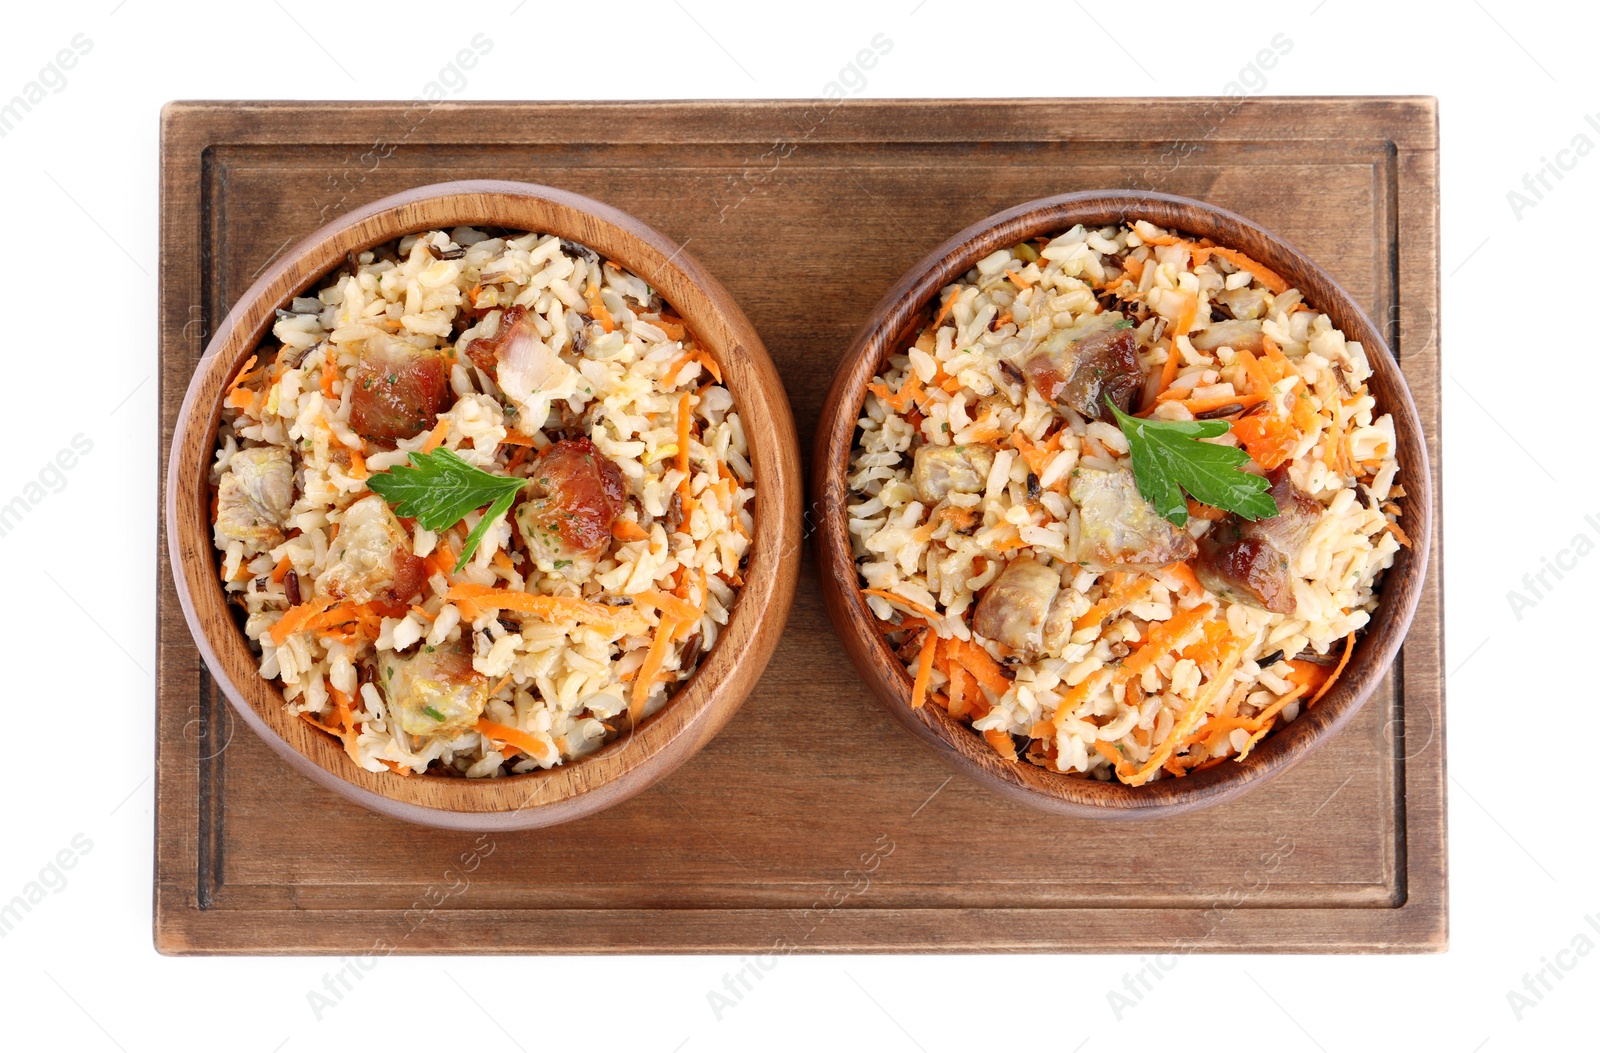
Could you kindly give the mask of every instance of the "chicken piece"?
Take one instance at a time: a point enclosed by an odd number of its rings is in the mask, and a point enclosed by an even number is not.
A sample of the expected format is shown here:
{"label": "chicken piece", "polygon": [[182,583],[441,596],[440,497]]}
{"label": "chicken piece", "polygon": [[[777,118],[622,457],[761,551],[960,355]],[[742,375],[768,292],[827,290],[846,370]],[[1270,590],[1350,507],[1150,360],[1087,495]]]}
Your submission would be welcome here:
{"label": "chicken piece", "polygon": [[537,327],[537,316],[518,304],[501,316],[495,337],[473,339],[462,351],[473,363],[493,378],[521,416],[520,425],[530,432],[545,425],[553,401],[569,397],[580,385],[581,375],[540,337]]}
{"label": "chicken piece", "polygon": [[386,649],[377,653],[377,680],[386,700],[391,721],[407,734],[417,736],[460,733],[474,726],[483,713],[489,694],[488,678],[473,669],[471,653],[461,641],[432,648],[421,646],[408,658]]}
{"label": "chicken piece", "polygon": [[1001,573],[985,590],[975,609],[972,624],[973,631],[984,638],[999,642],[1022,654],[1039,651],[1042,641],[1042,630],[1061,585],[1061,571],[1041,564],[1029,556],[1021,556],[1011,561]]}
{"label": "chicken piece", "polygon": [[1280,614],[1293,614],[1296,607],[1290,564],[1310,535],[1323,510],[1319,501],[1294,486],[1284,471],[1274,473],[1271,494],[1279,510],[1275,516],[1253,522],[1231,515],[1214,526],[1200,539],[1194,570],[1200,582],[1209,590],[1231,601],[1243,603]]}
{"label": "chicken piece", "polygon": [[1068,493],[1078,509],[1080,520],[1080,559],[1098,569],[1150,570],[1189,559],[1196,554],[1196,543],[1190,535],[1161,516],[1153,506],[1140,495],[1132,472],[1122,468],[1111,470],[1081,466],[1073,472]]}
{"label": "chicken piece", "polygon": [[929,443],[921,446],[915,451],[912,478],[920,499],[927,505],[934,505],[945,499],[950,492],[965,493],[979,493],[983,491],[994,459],[993,452],[989,447],[981,445],[941,446]]}
{"label": "chicken piece", "polygon": [[375,600],[390,604],[408,604],[425,582],[427,575],[424,562],[413,555],[413,540],[383,498],[374,494],[357,501],[346,510],[339,532],[330,549],[328,567],[315,579],[315,593],[361,603]]}
{"label": "chicken piece", "polygon": [[374,338],[363,345],[352,391],[349,420],[350,427],[364,438],[385,441],[414,436],[432,428],[445,407],[448,393],[446,358],[440,351],[419,349],[392,338]]}
{"label": "chicken piece", "polygon": [[575,581],[586,579],[610,545],[612,527],[625,505],[626,489],[621,470],[597,450],[591,439],[558,441],[541,453],[534,465],[524,499],[518,505],[513,516],[527,550],[540,569]]}
{"label": "chicken piece", "polygon": [[1107,395],[1123,412],[1131,412],[1134,401],[1142,390],[1145,378],[1137,356],[1137,340],[1130,329],[1101,328],[1070,342],[1054,338],[1023,364],[1023,372],[1042,396],[1060,408],[1070,408],[1086,418],[1110,421],[1115,419],[1105,402]]}
{"label": "chicken piece", "polygon": [[217,517],[214,529],[218,540],[238,540],[265,548],[273,547],[283,540],[283,527],[294,496],[295,477],[290,452],[282,447],[259,446],[240,449],[233,454],[219,484]]}

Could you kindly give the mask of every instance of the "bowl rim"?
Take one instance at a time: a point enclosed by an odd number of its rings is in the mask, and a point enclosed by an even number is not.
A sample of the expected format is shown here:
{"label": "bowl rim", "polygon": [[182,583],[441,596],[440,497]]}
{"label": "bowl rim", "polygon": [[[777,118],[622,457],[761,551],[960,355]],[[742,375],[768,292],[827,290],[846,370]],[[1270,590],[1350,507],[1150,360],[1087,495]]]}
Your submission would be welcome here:
{"label": "bowl rim", "polygon": [[[1357,304],[1314,260],[1287,240],[1236,213],[1199,200],[1170,194],[1122,189],[1100,189],[1059,194],[1025,202],[983,218],[943,242],[905,272],[873,309],[840,361],[817,428],[812,459],[812,492],[819,508],[816,543],[821,582],[831,621],[862,677],[891,716],[956,769],[1006,797],[1046,811],[1079,818],[1130,819],[1170,816],[1223,802],[1280,775],[1349,722],[1389,672],[1420,600],[1433,538],[1433,478],[1422,426],[1399,364],[1379,330]],[[1004,761],[965,724],[935,706],[910,709],[911,679],[881,636],[860,592],[846,525],[846,470],[867,385],[886,359],[914,336],[936,294],[992,252],[1078,225],[1099,226],[1139,220],[1242,251],[1287,278],[1350,339],[1363,343],[1377,385],[1390,389],[1380,407],[1393,415],[1406,496],[1400,502],[1410,540],[1385,575],[1380,601],[1342,677],[1317,706],[1263,739],[1247,760],[1134,787],[1052,772],[1028,763]]]}
{"label": "bowl rim", "polygon": [[[205,665],[237,714],[272,748],[312,781],[381,814],[426,826],[475,831],[528,829],[576,819],[632,797],[686,761],[732,718],[771,657],[791,606],[797,581],[801,490],[798,442],[787,395],[756,330],[721,283],[674,241],[618,208],[570,191],[526,182],[484,179],[427,184],[383,197],[321,225],[278,256],[229,308],[197,362],[174,422],[163,495],[168,561],[183,616]],[[744,584],[726,626],[695,672],[638,730],[577,761],[521,775],[475,780],[435,776],[404,777],[358,769],[329,737],[287,714],[280,687],[256,673],[257,659],[227,605],[217,573],[206,499],[225,384],[268,335],[276,308],[318,286],[342,265],[347,252],[374,248],[415,232],[471,226],[552,234],[585,245],[644,279],[671,305],[718,363],[742,416],[762,424],[748,433],[755,476],[754,527]]]}

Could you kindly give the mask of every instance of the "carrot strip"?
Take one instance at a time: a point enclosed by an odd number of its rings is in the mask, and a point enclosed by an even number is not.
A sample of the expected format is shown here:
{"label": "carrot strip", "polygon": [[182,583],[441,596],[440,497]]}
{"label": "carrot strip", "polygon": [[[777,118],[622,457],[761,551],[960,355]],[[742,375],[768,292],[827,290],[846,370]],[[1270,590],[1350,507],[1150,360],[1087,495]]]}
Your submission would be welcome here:
{"label": "carrot strip", "polygon": [[863,589],[863,594],[876,596],[892,603],[898,604],[906,609],[930,619],[937,619],[941,617],[937,612],[919,603],[885,590],[875,589]]}
{"label": "carrot strip", "polygon": [[446,599],[460,606],[463,602],[475,608],[509,610],[532,614],[547,621],[577,621],[603,628],[623,629],[638,621],[638,614],[628,607],[615,607],[571,597],[542,595],[507,589],[497,589],[470,583],[453,585],[446,594]]}
{"label": "carrot strip", "polygon": [[1004,673],[1001,666],[993,659],[983,647],[972,641],[955,641],[959,646],[956,652],[961,666],[980,684],[996,695],[1003,695],[1012,688],[1012,681]]}
{"label": "carrot strip", "polygon": [[920,647],[917,672],[914,680],[910,705],[914,709],[920,708],[924,703],[931,675],[938,637],[933,631],[926,631]]}
{"label": "carrot strip", "polygon": [[587,287],[585,295],[592,317],[599,322],[606,333],[610,333],[616,330],[616,323],[602,299],[598,283],[591,282]]}
{"label": "carrot strip", "polygon": [[324,615],[337,601],[331,597],[312,600],[290,608],[269,632],[274,644],[281,646],[290,634],[307,629],[311,622]]}
{"label": "carrot strip", "polygon": [[444,442],[448,435],[450,428],[450,421],[441,418],[436,424],[429,434],[422,447],[420,452],[425,454],[433,452]]}
{"label": "carrot strip", "polygon": [[695,359],[707,370],[718,384],[724,382],[720,368],[714,359],[706,352],[696,350],[694,354]]}
{"label": "carrot strip", "polygon": [[645,603],[655,607],[664,614],[680,621],[698,620],[701,612],[692,603],[678,597],[658,591],[651,590],[631,595],[638,602]]}
{"label": "carrot strip", "polygon": [[935,317],[933,325],[935,329],[939,328],[948,316],[953,308],[954,303],[958,297],[959,293],[954,291],[942,301],[940,309]]}
{"label": "carrot strip", "polygon": [[1275,294],[1281,294],[1289,288],[1287,281],[1275,272],[1239,251],[1218,246],[1208,246],[1209,253],[1224,258],[1240,269],[1248,272]]}
{"label": "carrot strip", "polygon": [[1076,620],[1073,625],[1074,633],[1102,622],[1112,613],[1121,609],[1144,595],[1152,584],[1149,578],[1137,578],[1132,581],[1110,589],[1104,597]]}
{"label": "carrot strip", "polygon": [[1236,640],[1224,656],[1216,674],[1200,691],[1163,741],[1142,765],[1125,773],[1123,764],[1117,766],[1118,777],[1125,783],[1132,786],[1144,785],[1193,731],[1220,692],[1231,684],[1233,673],[1249,640]]}
{"label": "carrot strip", "polygon": [[657,627],[643,663],[640,667],[632,684],[629,710],[632,722],[637,725],[641,718],[656,677],[664,663],[668,649],[677,630],[677,623],[669,616],[663,616]]}
{"label": "carrot strip", "polygon": [[332,400],[336,397],[333,388],[333,383],[336,375],[337,369],[333,351],[331,345],[325,352],[325,356],[320,378],[321,391],[326,399]]}
{"label": "carrot strip", "polygon": [[1007,268],[1004,272],[1009,280],[1020,289],[1026,289],[1031,288],[1032,284],[1023,278],[1017,273]]}
{"label": "carrot strip", "polygon": [[1158,660],[1173,649],[1177,643],[1195,629],[1214,610],[1210,604],[1202,604],[1194,608],[1180,612],[1167,621],[1160,623],[1149,632],[1143,645],[1135,652],[1124,660],[1115,677],[1117,681],[1124,684],[1139,677]]}
{"label": "carrot strip", "polygon": [[252,353],[225,390],[230,394],[250,379],[252,370],[257,361],[257,356]]}
{"label": "carrot strip", "polygon": [[285,556],[275,566],[270,577],[274,583],[282,583],[285,579],[289,570],[292,569],[292,562],[289,557]]}
{"label": "carrot strip", "polygon": [[1309,708],[1317,702],[1328,692],[1347,666],[1352,655],[1355,642],[1355,634],[1352,632],[1347,635],[1345,651],[1331,674],[1325,679],[1315,695],[1308,700],[1306,708]]}
{"label": "carrot strip", "polygon": [[628,542],[648,539],[650,535],[638,524],[631,520],[625,519],[619,519],[613,524],[612,531],[613,537]]}
{"label": "carrot strip", "polygon": [[1180,356],[1180,352],[1175,343],[1170,343],[1168,350],[1168,357],[1162,368],[1157,397],[1158,402],[1161,397],[1176,379]]}
{"label": "carrot strip", "polygon": [[536,759],[546,751],[542,744],[528,734],[518,729],[499,724],[482,717],[473,728],[486,738],[510,744],[522,752]]}
{"label": "carrot strip", "polygon": [[1191,592],[1196,595],[1200,595],[1203,590],[1193,570],[1187,562],[1181,562],[1167,568],[1168,572],[1181,581],[1186,591]]}
{"label": "carrot strip", "polygon": [[1014,743],[1009,733],[994,727],[983,732],[983,736],[986,742],[1005,760],[1014,762],[1018,759]]}

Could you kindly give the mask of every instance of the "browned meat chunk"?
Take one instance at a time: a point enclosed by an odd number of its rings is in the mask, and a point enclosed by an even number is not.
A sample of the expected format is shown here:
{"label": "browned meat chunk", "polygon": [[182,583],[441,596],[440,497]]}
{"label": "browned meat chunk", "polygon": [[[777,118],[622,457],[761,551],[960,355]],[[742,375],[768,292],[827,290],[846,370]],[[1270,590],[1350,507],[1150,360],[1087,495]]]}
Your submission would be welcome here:
{"label": "browned meat chunk", "polygon": [[492,378],[496,378],[501,349],[508,341],[527,313],[527,309],[520,304],[506,310],[500,319],[498,328],[494,337],[473,339],[463,348],[463,352],[470,361]]}
{"label": "browned meat chunk", "polygon": [[994,460],[992,451],[988,447],[979,445],[947,446],[924,444],[915,453],[912,477],[919,497],[925,504],[933,505],[943,500],[950,492],[965,493],[979,493],[984,490],[989,472]]}
{"label": "browned meat chunk", "polygon": [[1322,512],[1322,506],[1312,497],[1294,486],[1284,472],[1277,472],[1270,493],[1279,509],[1277,516],[1253,522],[1232,515],[1215,525],[1199,542],[1199,557],[1193,569],[1201,583],[1219,596],[1280,614],[1293,614],[1296,607],[1290,561],[1304,545]]}
{"label": "browned meat chunk", "polygon": [[1099,569],[1145,570],[1159,568],[1192,558],[1197,548],[1193,537],[1164,518],[1139,493],[1132,471],[1080,467],[1074,471],[1068,493],[1078,509],[1080,521],[1080,559]]}
{"label": "browned meat chunk", "polygon": [[448,393],[446,359],[439,351],[418,349],[394,340],[374,340],[367,342],[362,348],[351,399],[349,423],[352,429],[365,438],[386,441],[410,437],[431,429],[445,406]]}
{"label": "browned meat chunk", "polygon": [[584,438],[557,442],[545,450],[535,463],[525,497],[516,508],[515,521],[529,553],[541,570],[577,580],[585,579],[609,546],[612,526],[625,505],[626,489],[621,469],[599,452],[591,440]]}
{"label": "browned meat chunk", "polygon": [[1264,539],[1288,556],[1295,557],[1309,537],[1323,511],[1323,507],[1317,500],[1295,486],[1289,480],[1286,472],[1280,470],[1272,474],[1273,484],[1269,492],[1278,509],[1278,515],[1258,521],[1239,521],[1238,528],[1241,537]]}
{"label": "browned meat chunk", "polygon": [[328,565],[315,581],[316,594],[364,603],[375,600],[390,604],[409,603],[427,579],[425,564],[414,555],[412,539],[381,496],[374,494],[357,501],[347,509],[330,552]]}
{"label": "browned meat chunk", "polygon": [[408,658],[391,651],[379,651],[376,656],[378,682],[388,703],[390,716],[402,731],[413,736],[456,734],[471,728],[483,713],[489,694],[487,678],[473,668],[471,654],[460,640],[436,648],[420,647]]}
{"label": "browned meat chunk", "polygon": [[1039,563],[1030,557],[1023,556],[1013,560],[985,590],[974,612],[972,627],[979,636],[1005,644],[1020,653],[1039,650],[1043,627],[1061,585],[1060,571]]}
{"label": "browned meat chunk", "polygon": [[1137,358],[1137,340],[1130,329],[1102,328],[1059,348],[1050,344],[1027,360],[1023,367],[1024,373],[1041,395],[1059,407],[1069,408],[1087,418],[1110,421],[1114,418],[1105,403],[1107,395],[1123,412],[1129,412],[1144,384],[1144,375]]}

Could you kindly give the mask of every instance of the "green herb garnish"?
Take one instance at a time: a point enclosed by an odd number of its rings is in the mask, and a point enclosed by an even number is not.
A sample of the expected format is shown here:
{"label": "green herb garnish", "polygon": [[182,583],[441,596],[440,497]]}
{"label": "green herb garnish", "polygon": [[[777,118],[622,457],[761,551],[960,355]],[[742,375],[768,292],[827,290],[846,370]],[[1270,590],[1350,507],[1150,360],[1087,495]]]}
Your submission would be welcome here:
{"label": "green herb garnish", "polygon": [[370,488],[385,499],[400,516],[416,519],[423,527],[436,532],[443,532],[462,520],[468,513],[487,504],[488,510],[466,540],[454,572],[464,568],[491,524],[510,509],[526,480],[492,474],[473,466],[448,449],[440,448],[429,454],[411,452],[409,466],[398,466],[391,470],[373,475],[368,482]]}
{"label": "green herb garnish", "polygon": [[1188,514],[1184,491],[1198,501],[1253,521],[1272,517],[1279,513],[1267,479],[1238,469],[1251,459],[1243,449],[1199,441],[1224,435],[1229,429],[1227,421],[1154,421],[1125,415],[1107,395],[1106,400],[1129,444],[1134,476],[1140,494],[1166,519],[1179,527],[1187,524]]}
{"label": "green herb garnish", "polygon": [[1115,323],[1111,328],[1122,330],[1132,329],[1134,326],[1134,322],[1130,319],[1122,319]]}
{"label": "green herb garnish", "polygon": [[444,722],[446,719],[445,715],[431,705],[423,707],[423,712],[437,721]]}

